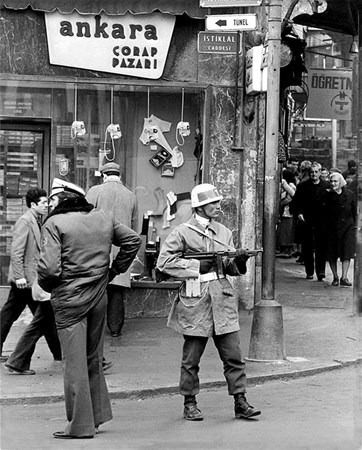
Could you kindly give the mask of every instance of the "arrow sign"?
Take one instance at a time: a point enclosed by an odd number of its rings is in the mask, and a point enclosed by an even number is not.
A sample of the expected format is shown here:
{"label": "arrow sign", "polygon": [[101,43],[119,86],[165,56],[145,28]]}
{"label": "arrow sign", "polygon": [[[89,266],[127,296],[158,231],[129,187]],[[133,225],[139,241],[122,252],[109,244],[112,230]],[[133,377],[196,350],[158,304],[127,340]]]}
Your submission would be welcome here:
{"label": "arrow sign", "polygon": [[255,30],[257,27],[257,23],[256,14],[233,14],[229,15],[212,15],[206,16],[206,30],[237,31],[242,31]]}

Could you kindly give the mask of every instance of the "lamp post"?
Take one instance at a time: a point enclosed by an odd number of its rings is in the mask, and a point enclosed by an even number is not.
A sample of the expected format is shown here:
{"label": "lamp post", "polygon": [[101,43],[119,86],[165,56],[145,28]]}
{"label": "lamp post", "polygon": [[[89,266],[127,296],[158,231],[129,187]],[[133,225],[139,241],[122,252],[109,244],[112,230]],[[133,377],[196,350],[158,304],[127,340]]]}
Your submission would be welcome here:
{"label": "lamp post", "polygon": [[249,350],[249,360],[280,360],[285,359],[282,307],[275,299],[275,263],[276,229],[277,199],[279,186],[278,173],[278,142],[280,98],[280,53],[281,31],[281,14],[282,0],[270,0],[269,7],[268,30],[268,65],[266,121],[265,142],[265,165],[263,231],[263,249],[264,247],[262,270],[262,291],[261,300],[255,305]]}

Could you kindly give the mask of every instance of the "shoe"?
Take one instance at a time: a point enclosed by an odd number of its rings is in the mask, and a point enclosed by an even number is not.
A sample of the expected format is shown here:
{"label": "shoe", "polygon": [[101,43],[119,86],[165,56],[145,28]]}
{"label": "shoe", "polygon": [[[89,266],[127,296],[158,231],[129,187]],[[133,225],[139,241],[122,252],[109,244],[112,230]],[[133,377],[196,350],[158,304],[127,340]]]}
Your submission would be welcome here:
{"label": "shoe", "polygon": [[337,277],[338,278],[334,278],[331,284],[331,286],[339,286],[339,278]]}
{"label": "shoe", "polygon": [[296,263],[300,264],[304,264],[304,262],[303,258],[299,257],[298,259],[297,257]]}
{"label": "shoe", "polygon": [[238,419],[248,419],[254,417],[255,417],[261,414],[261,411],[256,409],[248,403],[246,399],[245,394],[236,394],[234,397],[234,404],[235,418]]}
{"label": "shoe", "polygon": [[352,286],[352,283],[347,279],[349,278],[341,278],[340,281],[340,286],[343,286],[348,287]]}
{"label": "shoe", "polygon": [[121,334],[121,331],[117,332],[111,332],[111,337],[117,337],[121,336],[122,332]]}
{"label": "shoe", "polygon": [[308,275],[307,274],[306,279],[311,280],[313,279],[313,275]]}
{"label": "shoe", "polygon": [[111,361],[105,361],[105,359],[102,363],[103,372],[104,371],[105,371],[109,369],[113,366],[113,362]]}
{"label": "shoe", "polygon": [[5,365],[8,369],[10,373],[14,373],[13,372],[19,375],[35,375],[36,372],[35,371],[30,369],[24,370],[20,370],[12,366],[7,363],[5,363]]}
{"label": "shoe", "polygon": [[53,437],[59,439],[89,439],[94,437],[93,435],[81,436],[79,436],[67,434],[63,431],[53,432]]}
{"label": "shoe", "polygon": [[191,421],[201,421],[203,420],[203,416],[201,410],[198,408],[196,403],[192,403],[184,405],[184,411],[183,415],[184,419]]}
{"label": "shoe", "polygon": [[6,362],[8,360],[9,356],[1,355],[0,356],[0,363]]}
{"label": "shoe", "polygon": [[325,276],[324,274],[319,274],[317,277],[318,281],[324,281],[322,280],[326,277]]}

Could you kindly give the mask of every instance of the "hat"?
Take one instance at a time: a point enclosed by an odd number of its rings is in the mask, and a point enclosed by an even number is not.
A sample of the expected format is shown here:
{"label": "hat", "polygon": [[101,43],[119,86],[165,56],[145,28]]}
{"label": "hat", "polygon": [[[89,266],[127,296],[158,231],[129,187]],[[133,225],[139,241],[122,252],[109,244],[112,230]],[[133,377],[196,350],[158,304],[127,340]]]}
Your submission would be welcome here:
{"label": "hat", "polygon": [[120,165],[114,162],[109,162],[105,164],[100,168],[100,172],[102,173],[117,172],[119,175],[120,173]]}
{"label": "hat", "polygon": [[71,192],[80,195],[85,196],[85,191],[79,186],[75,184],[58,178],[54,178],[53,181],[51,191],[49,198],[61,192]]}

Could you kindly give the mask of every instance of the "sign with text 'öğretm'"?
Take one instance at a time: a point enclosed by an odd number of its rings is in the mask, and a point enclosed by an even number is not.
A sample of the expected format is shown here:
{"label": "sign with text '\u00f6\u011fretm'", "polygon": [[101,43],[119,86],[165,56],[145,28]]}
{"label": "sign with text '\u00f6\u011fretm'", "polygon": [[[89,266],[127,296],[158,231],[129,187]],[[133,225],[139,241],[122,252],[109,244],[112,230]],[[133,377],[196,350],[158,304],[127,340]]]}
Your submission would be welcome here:
{"label": "sign with text '\u00f6\u011fretm'", "polygon": [[50,62],[51,64],[139,77],[150,79],[157,79],[162,76],[175,23],[175,16],[159,13],[134,15],[128,14],[120,16],[95,15],[80,15],[76,13],[66,15],[55,13],[45,13],[45,18]]}
{"label": "sign with text '\u00f6\u011fretm'", "polygon": [[308,84],[309,94],[306,115],[310,118],[337,119],[346,120],[351,120],[352,108],[352,71],[347,69],[308,69]]}
{"label": "sign with text '\u00f6\u011fretm'", "polygon": [[198,35],[198,53],[234,54],[238,53],[237,52],[241,53],[241,36],[238,40],[238,32],[213,32],[201,31]]}

